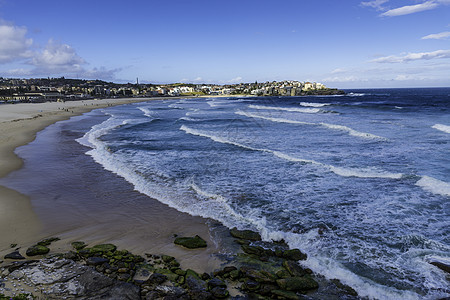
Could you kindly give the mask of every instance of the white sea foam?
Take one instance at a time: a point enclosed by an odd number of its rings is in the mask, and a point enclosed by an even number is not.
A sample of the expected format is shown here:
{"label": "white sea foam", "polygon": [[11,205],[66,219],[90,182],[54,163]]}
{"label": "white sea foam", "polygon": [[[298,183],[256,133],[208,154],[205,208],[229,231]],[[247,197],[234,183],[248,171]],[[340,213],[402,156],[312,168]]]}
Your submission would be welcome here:
{"label": "white sea foam", "polygon": [[383,137],[368,133],[357,131],[349,127],[342,125],[340,125],[325,123],[322,122],[318,124],[330,129],[343,131],[347,132],[352,136],[358,137],[366,139],[375,139],[384,140],[386,141],[387,139]]}
{"label": "white sea foam", "polygon": [[153,114],[154,116],[154,112],[149,109],[145,107],[139,107],[137,108],[143,112],[145,116],[152,118],[154,117]]}
{"label": "white sea foam", "polygon": [[450,133],[450,126],[441,124],[436,124],[431,127],[438,130],[439,130],[446,133]]}
{"label": "white sea foam", "polygon": [[372,178],[399,179],[403,177],[403,173],[392,173],[376,169],[377,168],[349,168],[337,167],[312,160],[295,157],[281,152],[268,149],[251,147],[222,137],[216,136],[206,132],[190,128],[184,125],[179,128],[189,134],[208,138],[216,142],[233,145],[235,146],[254,151],[269,153],[275,156],[288,161],[313,164],[328,170],[340,176],[347,177]]}
{"label": "white sea foam", "polygon": [[241,111],[237,111],[236,114],[245,116],[253,118],[258,118],[268,120],[274,122],[306,125],[321,126],[329,129],[347,132],[349,135],[361,138],[368,139],[374,139],[386,141],[387,139],[383,137],[368,133],[357,131],[349,127],[342,125],[331,124],[322,122],[320,123],[315,123],[298,121],[281,118],[268,117],[246,112]]}
{"label": "white sea foam", "polygon": [[439,180],[429,176],[422,176],[420,180],[415,184],[423,189],[434,194],[436,194],[444,196],[450,196],[450,183]]}
{"label": "white sea foam", "polygon": [[287,111],[291,112],[310,113],[319,113],[323,112],[323,111],[317,108],[300,108],[290,107],[292,108],[282,107],[265,106],[257,105],[249,105],[248,107],[253,109],[264,110],[268,110]]}
{"label": "white sea foam", "polygon": [[329,103],[318,103],[304,102],[300,102],[300,105],[306,107],[317,107],[315,108],[322,107],[332,105]]}

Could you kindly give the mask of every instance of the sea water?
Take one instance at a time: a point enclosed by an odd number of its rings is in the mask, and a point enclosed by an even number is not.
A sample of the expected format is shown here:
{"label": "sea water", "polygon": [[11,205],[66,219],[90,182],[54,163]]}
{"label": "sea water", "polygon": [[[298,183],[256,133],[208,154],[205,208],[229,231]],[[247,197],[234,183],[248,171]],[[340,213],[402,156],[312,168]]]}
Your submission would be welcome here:
{"label": "sea water", "polygon": [[79,142],[91,148],[87,153],[106,169],[118,174],[134,185],[135,189],[183,212],[217,220],[229,227],[247,228],[259,231],[265,240],[284,239],[291,247],[300,249],[309,255],[303,264],[330,279],[336,278],[356,289],[361,296],[383,299],[434,299],[450,295],[446,273],[429,263],[435,260],[450,265],[450,89],[378,89],[374,90],[350,91],[344,96],[268,97],[244,97],[158,100],[101,110],[109,118],[93,127]]}

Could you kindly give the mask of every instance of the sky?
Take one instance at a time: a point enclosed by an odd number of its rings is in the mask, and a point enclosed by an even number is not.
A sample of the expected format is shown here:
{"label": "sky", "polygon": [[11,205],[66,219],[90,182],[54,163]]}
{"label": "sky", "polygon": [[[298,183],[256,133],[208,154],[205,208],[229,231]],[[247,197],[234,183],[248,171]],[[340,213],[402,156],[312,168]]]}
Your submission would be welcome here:
{"label": "sky", "polygon": [[342,88],[450,87],[450,0],[280,0],[276,1],[232,0],[223,1],[211,0],[131,0],[127,1],[105,0],[82,0],[72,1],[50,0],[0,0],[0,77],[26,78],[45,77],[58,77],[107,80],[120,83],[133,82],[138,78],[140,83],[213,83],[220,84],[290,80],[321,82],[329,87]]}

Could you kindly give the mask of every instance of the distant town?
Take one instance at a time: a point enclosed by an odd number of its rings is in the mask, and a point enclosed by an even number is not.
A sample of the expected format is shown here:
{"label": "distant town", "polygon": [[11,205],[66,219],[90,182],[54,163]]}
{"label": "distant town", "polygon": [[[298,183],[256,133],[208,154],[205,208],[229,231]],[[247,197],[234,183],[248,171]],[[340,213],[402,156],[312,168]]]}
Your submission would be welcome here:
{"label": "distant town", "polygon": [[138,78],[135,83],[121,84],[96,80],[68,79],[63,77],[55,78],[17,79],[0,77],[0,99],[1,103],[63,101],[104,98],[135,97],[164,97],[185,96],[230,95],[275,96],[331,95],[336,94],[344,94],[342,90],[328,88],[321,83],[311,82],[287,81],[257,83],[259,82],[222,85],[210,84],[187,84],[183,83],[165,84],[139,84]]}

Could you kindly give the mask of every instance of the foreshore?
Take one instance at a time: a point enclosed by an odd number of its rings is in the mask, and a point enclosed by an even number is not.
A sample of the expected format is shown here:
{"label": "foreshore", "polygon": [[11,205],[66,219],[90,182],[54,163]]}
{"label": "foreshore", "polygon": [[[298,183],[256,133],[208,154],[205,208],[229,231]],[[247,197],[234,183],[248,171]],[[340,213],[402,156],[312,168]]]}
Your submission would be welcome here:
{"label": "foreshore", "polygon": [[[23,247],[28,247],[40,239],[56,235],[62,238],[61,245],[68,245],[75,240],[82,239],[91,243],[113,242],[118,245],[134,251],[138,254],[142,254],[147,250],[157,253],[159,251],[175,256],[187,267],[199,270],[216,268],[216,264],[210,255],[217,249],[213,246],[199,254],[192,255],[189,251],[181,250],[172,244],[172,235],[177,233],[188,234],[200,234],[212,245],[209,236],[209,231],[204,219],[183,214],[152,199],[147,202],[144,195],[140,195],[129,186],[123,185],[143,204],[148,208],[141,211],[135,206],[129,209],[127,218],[136,211],[136,221],[147,217],[151,220],[134,224],[122,216],[125,205],[98,215],[96,220],[92,221],[92,215],[72,224],[68,221],[61,223],[43,222],[42,217],[36,213],[36,205],[33,200],[17,191],[0,185],[0,253],[2,257],[11,250],[10,244],[17,244]],[[24,161],[13,152],[17,147],[28,144],[35,139],[37,133],[52,124],[96,109],[119,105],[163,99],[168,98],[131,98],[127,99],[108,99],[60,102],[51,102],[35,104],[5,104],[0,106],[0,178],[5,177],[12,172],[23,168]],[[77,205],[74,202],[73,206],[56,206],[50,213],[58,216],[54,219],[63,219],[72,216],[70,210]],[[53,203],[46,203],[47,207],[51,207]],[[81,199],[87,203],[91,199]],[[57,211],[59,207],[67,211]],[[63,251],[68,250],[63,247],[59,250]],[[60,189],[66,189],[61,185]],[[139,235],[133,234],[139,231]]]}

